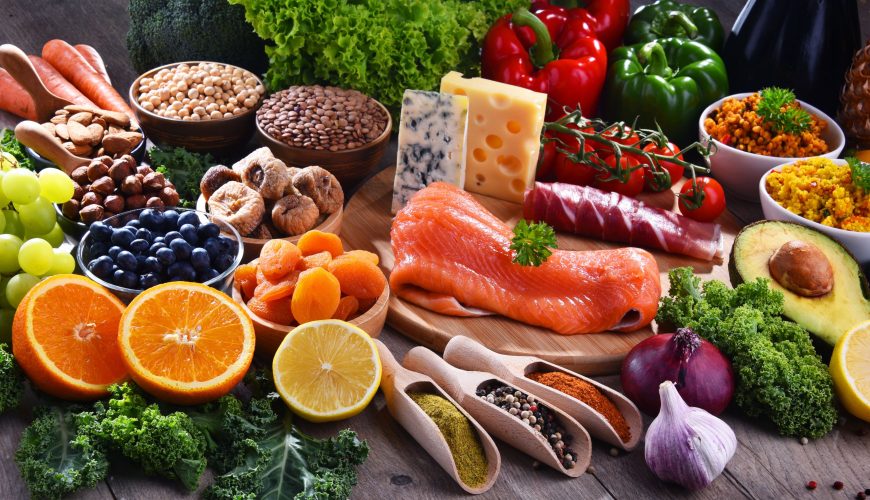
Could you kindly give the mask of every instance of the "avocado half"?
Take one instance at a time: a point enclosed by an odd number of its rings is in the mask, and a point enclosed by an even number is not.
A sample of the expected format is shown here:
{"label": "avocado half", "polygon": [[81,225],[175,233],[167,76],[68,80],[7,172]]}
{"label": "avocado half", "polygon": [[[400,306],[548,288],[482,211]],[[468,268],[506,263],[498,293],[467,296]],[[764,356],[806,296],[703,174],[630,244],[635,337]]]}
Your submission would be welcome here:
{"label": "avocado half", "polygon": [[[784,315],[802,326],[829,344],[834,345],[841,336],[857,324],[870,319],[870,289],[866,278],[857,262],[848,250],[835,240],[816,230],[791,222],[765,220],[745,226],[736,237],[732,248],[729,267],[732,286],[761,277],[769,279],[771,287],[782,292],[784,296]],[[819,297],[807,297],[801,296],[783,287],[771,276],[768,263],[772,254],[784,244],[795,239],[813,245],[823,252],[832,266],[834,281],[831,291]]]}

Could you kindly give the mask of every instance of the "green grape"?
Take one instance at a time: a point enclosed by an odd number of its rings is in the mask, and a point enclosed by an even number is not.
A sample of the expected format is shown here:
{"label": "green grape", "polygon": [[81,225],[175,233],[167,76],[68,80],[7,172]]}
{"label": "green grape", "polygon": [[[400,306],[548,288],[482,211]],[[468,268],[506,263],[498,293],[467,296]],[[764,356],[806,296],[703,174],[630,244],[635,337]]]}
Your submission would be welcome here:
{"label": "green grape", "polygon": [[46,273],[51,267],[54,258],[53,249],[47,241],[39,238],[35,238],[24,242],[21,246],[18,253],[18,260],[19,264],[24,271],[35,276],[40,276]]}
{"label": "green grape", "polygon": [[30,274],[25,273],[21,273],[12,277],[9,281],[6,287],[6,295],[7,299],[12,306],[17,308],[20,303],[29,290],[38,283],[40,279]]}
{"label": "green grape", "polygon": [[15,312],[15,309],[3,308],[0,311],[0,343],[6,343],[11,346],[12,338],[12,329]]}
{"label": "green grape", "polygon": [[4,216],[0,216],[0,233],[2,233],[5,231],[6,227],[6,217]]}
{"label": "green grape", "polygon": [[18,162],[16,158],[10,153],[3,150],[0,154],[0,171],[5,172],[18,167]]}
{"label": "green grape", "polygon": [[2,210],[4,218],[4,232],[8,234],[12,234],[20,238],[24,236],[24,227],[20,220],[19,214],[15,210],[9,209]]}
{"label": "green grape", "polygon": [[41,196],[53,203],[64,203],[72,198],[74,191],[74,185],[72,180],[67,174],[56,168],[48,168],[42,170],[39,174],[39,181],[41,188]]}
{"label": "green grape", "polygon": [[46,198],[38,197],[34,202],[27,204],[14,204],[18,211],[21,222],[24,227],[26,234],[45,234],[52,230],[56,222],[56,213],[52,204]]}
{"label": "green grape", "polygon": [[2,234],[0,237],[0,273],[9,274],[18,272],[20,268],[18,261],[18,254],[22,245],[22,240],[17,236],[10,234]]}
{"label": "green grape", "polygon": [[5,193],[2,188],[2,180],[4,176],[4,172],[0,169],[0,208],[5,208],[9,206],[10,201],[8,197],[6,197]]}
{"label": "green grape", "polygon": [[75,260],[69,252],[55,248],[53,251],[53,258],[52,265],[46,275],[69,274],[73,273],[75,269]]}
{"label": "green grape", "polygon": [[2,276],[0,279],[0,308],[10,308],[12,307],[7,298],[5,293],[6,287],[11,277],[7,276]]}
{"label": "green grape", "polygon": [[41,190],[38,178],[34,172],[21,168],[17,168],[5,173],[2,180],[2,188],[8,198],[15,203],[24,204],[31,203],[36,200],[39,195]]}
{"label": "green grape", "polygon": [[56,222],[53,228],[49,232],[42,234],[33,234],[27,233],[25,239],[26,240],[37,238],[43,239],[47,241],[55,248],[59,247],[64,242],[65,234],[60,226]]}

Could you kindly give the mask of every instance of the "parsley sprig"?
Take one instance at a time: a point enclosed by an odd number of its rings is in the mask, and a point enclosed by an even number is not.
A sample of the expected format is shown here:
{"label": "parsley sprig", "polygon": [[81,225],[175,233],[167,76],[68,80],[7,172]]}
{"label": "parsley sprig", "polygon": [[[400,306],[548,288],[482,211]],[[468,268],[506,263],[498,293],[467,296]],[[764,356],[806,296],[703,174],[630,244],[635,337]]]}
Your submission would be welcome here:
{"label": "parsley sprig", "polygon": [[776,131],[787,133],[799,133],[809,128],[812,122],[812,117],[808,112],[797,106],[793,91],[777,87],[769,87],[760,91],[760,99],[756,107],[756,113],[766,122],[770,123]]}
{"label": "parsley sprig", "polygon": [[510,249],[516,252],[512,262],[525,266],[541,266],[552,253],[549,248],[556,248],[557,244],[555,232],[552,227],[543,222],[539,223],[534,222],[530,224],[521,219],[514,229],[514,235]]}
{"label": "parsley sprig", "polygon": [[870,163],[864,162],[854,157],[847,157],[846,160],[851,170],[852,178],[852,183],[866,192],[870,193]]}

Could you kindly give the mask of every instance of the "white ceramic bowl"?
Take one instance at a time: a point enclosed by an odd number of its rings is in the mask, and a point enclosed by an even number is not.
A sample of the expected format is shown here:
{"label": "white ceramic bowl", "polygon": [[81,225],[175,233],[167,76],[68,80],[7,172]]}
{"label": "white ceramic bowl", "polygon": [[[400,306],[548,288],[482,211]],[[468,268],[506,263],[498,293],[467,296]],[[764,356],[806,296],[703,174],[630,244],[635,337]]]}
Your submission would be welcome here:
{"label": "white ceramic bowl", "polygon": [[[758,183],[760,178],[776,166],[793,162],[802,158],[789,158],[773,157],[746,152],[724,144],[710,137],[704,126],[704,120],[728,98],[743,99],[753,93],[740,93],[723,98],[707,107],[702,113],[699,120],[699,135],[701,144],[706,144],[712,140],[716,147],[716,151],[707,161],[713,176],[731,193],[742,199],[755,202],[759,201]],[[828,123],[822,136],[831,150],[821,156],[835,160],[845,147],[845,136],[836,121],[818,109],[802,101],[798,100],[802,108]]]}
{"label": "white ceramic bowl", "polygon": [[[763,212],[765,219],[786,221],[798,223],[819,231],[842,243],[854,256],[861,266],[870,264],[870,233],[844,230],[827,226],[811,221],[784,208],[769,195],[766,189],[766,180],[770,172],[793,162],[787,162],[773,168],[762,176],[757,186]],[[840,165],[845,165],[846,161],[834,159],[834,162]]]}

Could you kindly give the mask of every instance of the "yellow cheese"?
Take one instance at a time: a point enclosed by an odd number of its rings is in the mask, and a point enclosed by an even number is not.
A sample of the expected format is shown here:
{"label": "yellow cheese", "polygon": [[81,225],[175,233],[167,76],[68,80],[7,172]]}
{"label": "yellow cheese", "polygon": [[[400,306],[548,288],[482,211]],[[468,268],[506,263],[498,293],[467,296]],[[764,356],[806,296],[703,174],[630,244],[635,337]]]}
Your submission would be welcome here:
{"label": "yellow cheese", "polygon": [[481,78],[463,78],[459,72],[450,72],[441,79],[441,92],[468,96],[468,122],[466,152],[466,190],[514,202],[522,203],[525,190],[533,185],[540,147],[540,138],[546,109],[547,95],[519,87]]}

